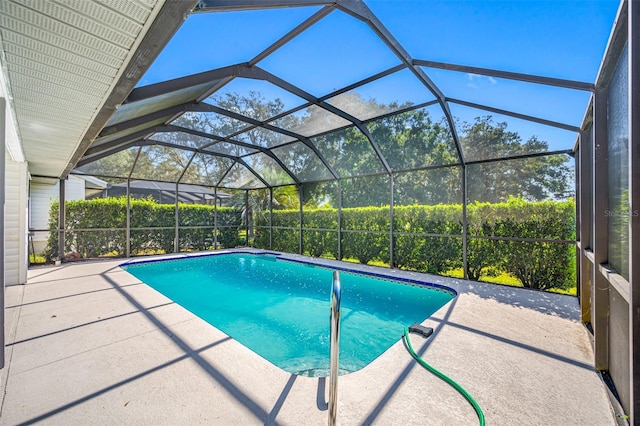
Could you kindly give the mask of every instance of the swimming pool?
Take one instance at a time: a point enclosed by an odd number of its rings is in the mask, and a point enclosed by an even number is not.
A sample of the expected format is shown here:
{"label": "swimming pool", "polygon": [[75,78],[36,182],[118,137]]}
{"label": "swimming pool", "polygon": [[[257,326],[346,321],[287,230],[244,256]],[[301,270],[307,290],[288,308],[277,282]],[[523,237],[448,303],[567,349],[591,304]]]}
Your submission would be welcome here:
{"label": "swimming pool", "polygon": [[[329,316],[332,269],[310,263],[286,259],[276,254],[257,254],[232,252],[154,261],[145,260],[127,262],[121,265],[126,271],[284,370],[299,375],[323,377],[329,375]],[[341,275],[342,294],[341,308],[340,375],[356,371],[367,365],[401,338],[404,327],[426,319],[455,296],[455,291],[447,287],[412,281],[403,282],[342,270]]]}

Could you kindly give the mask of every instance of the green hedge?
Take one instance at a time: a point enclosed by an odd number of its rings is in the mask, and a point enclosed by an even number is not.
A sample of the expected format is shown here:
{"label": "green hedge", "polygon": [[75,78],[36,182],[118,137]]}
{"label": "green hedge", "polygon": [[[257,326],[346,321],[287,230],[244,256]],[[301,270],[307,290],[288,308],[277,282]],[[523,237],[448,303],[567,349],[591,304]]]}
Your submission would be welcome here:
{"label": "green hedge", "polygon": [[[72,253],[76,256],[87,258],[111,255],[123,255],[126,251],[126,197],[66,201],[65,230],[65,254]],[[132,199],[130,203],[131,207],[131,228],[130,237],[132,254],[169,253],[174,251],[175,225],[175,205],[159,204],[151,200],[140,200]],[[214,207],[207,205],[193,205],[180,203],[178,207],[179,223],[180,227],[179,238],[180,250],[195,251],[212,249],[214,245]],[[238,230],[241,223],[241,211],[235,208],[217,207],[218,225],[218,244],[224,247],[236,247],[240,241]],[[51,230],[45,255],[49,258],[58,258],[58,233],[53,231],[58,227],[58,202],[54,202],[51,207],[49,218],[49,226]],[[103,228],[108,230],[76,231],[80,229],[93,229]],[[205,228],[187,228],[196,226]]]}
{"label": "green hedge", "polygon": [[[527,202],[515,198],[503,203],[475,203],[467,206],[468,229],[467,275],[476,280],[484,276],[506,272],[517,278],[525,287],[540,289],[560,288],[567,289],[575,286],[575,247],[571,244],[552,242],[557,240],[575,241],[575,206],[573,200],[561,201]],[[439,205],[433,206],[413,205],[394,207],[394,262],[396,267],[424,272],[443,274],[463,266],[462,227],[462,205]],[[390,248],[390,208],[386,207],[342,208],[342,257],[356,259],[362,263],[379,262],[388,263]],[[336,209],[304,210],[303,253],[314,256],[338,257],[338,214]],[[296,229],[273,229],[273,249],[297,253],[299,249],[299,210],[273,211],[273,225]],[[269,248],[268,218],[258,218],[255,245],[261,248]],[[483,237],[499,237],[552,240],[550,242],[536,242],[488,239]],[[309,228],[336,230],[330,231],[309,230]]]}
{"label": "green hedge", "polygon": [[[575,239],[575,206],[573,201],[526,202],[520,199],[512,199],[504,203],[475,203],[467,206],[469,234],[467,253],[467,274],[471,279],[506,272],[517,278],[525,287],[541,289],[570,288],[575,285],[575,249],[573,245],[552,241]],[[413,205],[394,207],[394,262],[396,267],[424,272],[443,274],[463,267],[462,228],[462,205],[439,205],[433,206]],[[66,203],[65,253],[75,253],[82,258],[124,254],[126,250],[126,198],[106,198],[102,199],[71,201]],[[388,263],[390,256],[390,208],[380,207],[346,208],[342,210],[342,257],[355,259],[362,263],[379,262]],[[131,200],[131,253],[139,254],[173,251],[175,211],[174,205],[158,204],[149,200]],[[338,258],[338,210],[329,208],[304,211],[302,241],[304,254]],[[214,219],[213,206],[179,204],[180,249],[184,251],[212,249],[214,240]],[[300,245],[299,210],[275,210],[272,217],[274,227],[272,238],[274,250],[297,253]],[[218,208],[218,243],[224,247],[234,247],[240,243],[241,210],[233,208]],[[254,246],[268,249],[270,239],[268,217],[256,215]],[[57,258],[57,232],[51,232],[47,252],[49,258]],[[551,242],[537,242],[487,239],[492,236],[528,239],[545,239]],[[50,229],[57,229],[57,203],[53,203],[50,213]],[[75,231],[84,228],[105,228],[105,231]],[[205,227],[197,229],[185,228],[192,226]]]}

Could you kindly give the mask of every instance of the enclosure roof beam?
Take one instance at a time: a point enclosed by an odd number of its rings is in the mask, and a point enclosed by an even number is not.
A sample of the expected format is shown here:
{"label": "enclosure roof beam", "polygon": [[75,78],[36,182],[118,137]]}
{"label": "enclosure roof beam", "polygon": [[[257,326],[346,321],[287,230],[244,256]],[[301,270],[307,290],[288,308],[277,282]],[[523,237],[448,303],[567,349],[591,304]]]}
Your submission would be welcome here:
{"label": "enclosure roof beam", "polygon": [[189,110],[188,107],[192,103],[188,102],[179,105],[154,111],[148,114],[127,120],[105,127],[100,134],[100,137],[108,136],[115,133],[126,130],[126,129],[139,126],[165,117],[172,117],[181,112],[185,112]]}
{"label": "enclosure roof beam", "polygon": [[297,26],[257,55],[253,59],[248,62],[248,66],[253,66],[264,59],[271,54],[317,22],[324,18],[330,13],[335,10],[333,7],[325,6],[303,22]]}
{"label": "enclosure roof beam", "polygon": [[[306,100],[311,104],[317,105],[336,114],[353,123],[362,130],[362,124],[355,118],[332,106],[291,84],[278,78],[256,66],[250,66],[246,64],[238,64],[222,68],[134,90],[127,102],[133,102],[161,95],[218,79],[239,77],[257,79],[267,81],[280,87]],[[209,89],[205,94],[199,96],[195,102],[190,102],[161,110],[111,126],[102,131],[104,136],[116,131],[121,131],[127,128],[142,124],[146,121],[171,115],[173,120],[186,111],[210,111],[225,115],[260,127],[293,137],[305,143],[319,158],[335,178],[340,178],[338,174],[317,149],[307,138],[289,131],[223,109],[206,104],[199,103],[211,94]],[[401,64],[356,83],[329,95],[334,96],[359,86],[376,80],[406,67]],[[386,160],[368,132],[364,131],[377,154],[386,169],[391,170]],[[230,136],[222,139],[234,143]],[[280,115],[284,116],[292,112],[290,111]],[[326,95],[324,99],[329,99]]]}
{"label": "enclosure roof beam", "polygon": [[[203,112],[213,112],[246,122],[252,125],[252,127],[239,131],[221,139],[228,142],[252,148],[261,149],[261,147],[236,141],[233,138],[238,135],[259,128],[263,128],[292,137],[300,141],[309,147],[316,154],[323,164],[331,173],[338,180],[338,175],[326,159],[317,149],[314,144],[310,142],[309,138],[293,132],[268,124],[268,121],[259,121],[210,104],[203,104],[189,103],[184,105],[184,111]],[[288,111],[281,115],[288,115],[292,111]],[[270,117],[269,121],[274,121]]]}
{"label": "enclosure roof beam", "polygon": [[161,130],[164,126],[157,125],[133,133],[129,135],[126,135],[111,141],[105,142],[96,146],[91,147],[85,152],[85,156],[90,156],[96,153],[104,151],[105,149],[109,149],[127,142],[130,142],[142,139],[156,132]]}
{"label": "enclosure roof beam", "polygon": [[[334,177],[338,179],[339,175],[327,161],[325,157],[318,151],[316,146],[305,136],[271,125],[266,122],[253,119],[219,107],[207,104],[200,104],[200,107],[210,111],[252,124],[252,128],[244,129],[229,136],[229,139],[257,128],[263,128],[278,133],[295,138],[303,143],[312,150]],[[249,146],[255,146],[247,144]]]}
{"label": "enclosure roof beam", "polygon": [[[239,161],[240,157],[229,154],[222,153],[203,150],[204,149],[173,144],[169,142],[155,140],[153,139],[149,139],[145,140],[139,140],[127,142],[107,150],[98,153],[93,156],[84,158],[78,163],[78,167],[85,165],[121,151],[136,146],[142,147],[145,146],[161,146],[180,149],[186,151],[217,157],[229,158],[235,161]],[[135,165],[135,160],[132,169]],[[136,162],[138,157],[136,156]]]}
{"label": "enclosure roof beam", "polygon": [[[158,131],[165,132],[172,132],[179,131],[211,139],[215,139],[212,143],[204,145],[200,148],[204,148],[212,146],[220,142],[225,142],[250,149],[254,149],[266,155],[272,159],[296,182],[298,182],[297,178],[281,160],[267,148],[227,138],[223,138],[199,131],[195,130],[172,125],[162,126]],[[197,105],[196,107],[202,106],[205,109],[209,109],[210,105]]]}
{"label": "enclosure roof beam", "polygon": [[[318,99],[296,87],[275,77],[258,67],[252,67],[246,64],[238,64],[232,66],[177,79],[134,90],[128,101],[133,102],[161,95],[222,78],[241,77],[269,81],[274,84],[281,83],[280,87],[293,93],[314,104],[318,105]],[[209,90],[204,95],[200,95],[195,102],[190,102],[159,111],[112,126],[103,132],[105,136],[113,131],[112,127],[120,131],[127,127],[141,124],[153,117],[160,118],[171,114],[173,120],[186,111],[201,112],[214,112],[252,124],[256,127],[261,127],[297,138],[310,147],[328,169],[334,177],[339,178],[337,173],[309,140],[303,140],[302,136],[232,112],[212,105],[198,103],[210,95]],[[224,138],[214,136],[212,138],[260,150],[273,158],[295,181],[299,181],[295,176],[275,155],[260,147],[248,144],[243,144],[228,137]],[[213,136],[200,132],[197,135],[211,138]],[[271,77],[278,82],[270,81]]]}
{"label": "enclosure roof beam", "polygon": [[[154,133],[161,132],[180,132],[187,133],[213,140],[211,143],[202,147],[207,147],[219,142],[225,142],[264,152],[268,150],[265,148],[226,138],[187,128],[173,125],[158,125],[134,133],[112,141],[107,142],[91,148],[87,151],[86,155],[91,155],[113,147],[122,145],[124,143],[142,139],[150,136]],[[199,105],[195,105],[194,108],[199,108]]]}
{"label": "enclosure roof beam", "polygon": [[183,77],[181,77],[137,88],[131,91],[125,102],[127,104],[144,100],[158,96],[190,88],[195,86],[204,85],[208,83],[213,84],[222,79],[236,75],[238,69],[247,64],[236,64]]}
{"label": "enclosure roof beam", "polygon": [[533,122],[574,132],[579,132],[581,127],[553,121],[532,116],[492,107],[484,105],[451,98],[445,98],[449,102],[496,113],[509,116],[520,119]]}
{"label": "enclosure roof beam", "polygon": [[481,75],[520,81],[564,88],[591,92],[595,90],[595,85],[591,83],[555,78],[519,73],[483,68],[460,65],[416,59],[412,62],[415,65],[454,71]]}
{"label": "enclosure roof beam", "polygon": [[114,154],[123,150],[136,146],[144,146],[154,144],[144,140],[136,139],[138,140],[124,142],[118,145],[97,153],[93,155],[89,156],[85,155],[77,164],[77,168],[93,162]]}
{"label": "enclosure roof beam", "polygon": [[237,161],[240,157],[235,155],[216,152],[208,151],[198,148],[190,147],[179,145],[173,144],[169,142],[154,140],[156,139],[149,139],[145,141],[145,145],[152,145],[163,146],[171,148],[177,148],[195,153],[198,153],[211,156],[218,157],[228,158]]}
{"label": "enclosure roof beam", "polygon": [[352,123],[358,127],[367,138],[386,171],[391,174],[391,168],[377,145],[366,128],[360,120],[326,102],[322,101],[309,93],[287,82],[264,70],[258,67],[252,67],[252,72],[260,78],[268,81],[284,89],[289,91],[306,100]]}
{"label": "enclosure roof beam", "polygon": [[250,144],[243,142],[221,137],[200,131],[178,126],[172,125],[168,125],[164,126],[160,126],[159,132],[183,132],[210,139],[212,139],[212,143],[203,145],[201,148],[202,149],[209,147],[221,142],[225,142],[236,145],[251,149],[254,149],[261,152],[265,152],[268,150],[266,148]]}
{"label": "enclosure roof beam", "polygon": [[[270,149],[248,143],[238,141],[228,138],[221,138],[226,142],[246,147],[251,149],[255,149],[270,157],[297,183],[299,183],[298,179],[280,159],[276,155],[272,153]],[[208,104],[194,104],[190,106],[190,111],[197,110],[204,112],[214,112],[250,123],[254,122],[260,124],[260,122],[230,111]],[[189,133],[201,136],[206,137],[207,133],[191,130]],[[182,127],[174,126],[166,126],[168,127],[184,129]],[[205,146],[212,146],[214,143]]]}
{"label": "enclosure roof beam", "polygon": [[554,155],[568,155],[572,156],[576,153],[571,149],[562,150],[548,151],[535,153],[515,155],[512,156],[495,158],[479,160],[472,160],[467,162],[467,165],[473,165],[489,163],[497,163],[505,161],[524,159]]}
{"label": "enclosure roof beam", "polygon": [[200,0],[192,13],[218,12],[237,11],[241,11],[261,9],[268,9],[293,7],[308,6],[323,6],[335,4],[335,0],[273,0]]}
{"label": "enclosure roof beam", "polygon": [[406,64],[399,64],[395,66],[366,78],[337,90],[319,98],[317,98],[321,101],[323,101],[349,91],[387,76],[394,73],[407,68]]}
{"label": "enclosure roof beam", "polygon": [[128,190],[131,188],[129,188],[131,177],[132,176],[142,151],[142,147],[141,145],[137,151],[136,156],[134,160],[127,176],[127,182]]}
{"label": "enclosure roof beam", "polygon": [[435,99],[430,101],[408,106],[394,111],[390,112],[374,117],[361,121],[364,123],[369,123],[378,120],[387,118],[404,113],[431,106],[437,104],[439,104],[439,100]]}
{"label": "enclosure roof beam", "polygon": [[[242,159],[238,159],[236,163],[242,164],[248,170],[267,187],[271,187],[271,185],[251,167]],[[231,166],[229,170],[232,168]]]}
{"label": "enclosure roof beam", "polygon": [[354,0],[340,0],[337,4],[337,8],[366,23],[391,50],[413,73],[434,95],[438,100],[447,120],[461,162],[465,163],[463,150],[451,112],[443,94],[437,86],[420,67],[414,65],[414,60],[404,48],[375,15],[362,1]]}

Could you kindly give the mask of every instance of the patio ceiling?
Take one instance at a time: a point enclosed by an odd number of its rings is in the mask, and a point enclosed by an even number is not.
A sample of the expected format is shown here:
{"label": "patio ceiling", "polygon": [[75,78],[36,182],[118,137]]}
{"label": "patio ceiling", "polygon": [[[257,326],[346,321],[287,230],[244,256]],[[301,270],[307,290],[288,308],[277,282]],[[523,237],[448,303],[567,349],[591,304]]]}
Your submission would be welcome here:
{"label": "patio ceiling", "polygon": [[65,177],[119,105],[126,97],[159,52],[184,20],[197,1],[159,0],[122,0],[117,2],[106,0],[33,1],[25,0],[2,0],[0,4],[0,45],[2,52],[2,66],[9,86],[22,146],[31,174],[50,177]]}

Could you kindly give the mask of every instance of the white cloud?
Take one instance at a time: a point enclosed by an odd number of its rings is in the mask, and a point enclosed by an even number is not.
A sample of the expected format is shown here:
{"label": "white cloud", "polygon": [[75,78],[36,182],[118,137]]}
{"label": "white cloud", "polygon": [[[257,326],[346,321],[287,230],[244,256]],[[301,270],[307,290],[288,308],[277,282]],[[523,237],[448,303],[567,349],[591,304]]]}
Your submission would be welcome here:
{"label": "white cloud", "polygon": [[[496,79],[490,76],[485,76],[477,74],[471,73],[467,73],[467,77],[470,82],[478,82],[487,81],[492,85],[494,85],[498,83]],[[476,88],[477,88],[477,84],[470,83],[466,85],[469,87]]]}

